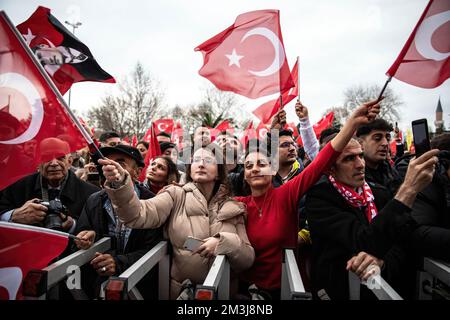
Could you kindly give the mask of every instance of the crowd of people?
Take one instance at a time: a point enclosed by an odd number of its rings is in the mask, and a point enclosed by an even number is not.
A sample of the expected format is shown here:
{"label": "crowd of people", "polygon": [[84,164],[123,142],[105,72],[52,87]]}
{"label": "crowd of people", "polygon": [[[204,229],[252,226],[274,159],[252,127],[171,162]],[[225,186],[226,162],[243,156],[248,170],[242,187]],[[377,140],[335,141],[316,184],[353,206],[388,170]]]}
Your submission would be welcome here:
{"label": "crowd of people", "polygon": [[[111,276],[118,276],[163,239],[170,243],[170,299],[193,299],[195,286],[203,283],[216,255],[226,255],[231,267],[231,299],[249,299],[255,290],[265,299],[280,300],[283,248],[296,248],[298,263],[307,289],[315,299],[349,299],[348,272],[353,272],[364,281],[378,273],[405,299],[414,299],[415,274],[424,256],[450,261],[450,133],[443,133],[432,138],[432,150],[416,157],[405,150],[391,124],[379,117],[380,101],[367,102],[356,108],[341,128],[325,129],[317,139],[309,120],[307,108],[299,100],[295,107],[303,146],[297,145],[291,130],[286,129],[286,113],[282,109],[273,118],[270,133],[263,139],[250,139],[245,145],[232,133],[225,131],[214,137],[206,126],[196,128],[190,141],[185,141],[181,150],[168,132],[157,135],[161,153],[146,164],[144,160],[149,150],[149,142],[139,141],[134,148],[115,132],[105,132],[98,138],[99,152],[92,148],[70,154],[68,144],[57,138],[46,138],[39,147],[43,159],[37,171],[0,191],[0,220],[59,229],[74,235],[79,239],[69,243],[64,255],[87,248],[102,237],[111,237],[111,249],[103,253],[97,253],[90,263],[82,268],[82,287],[91,300],[99,298],[100,284]],[[139,289],[145,299],[157,299],[158,273],[152,269],[139,284]],[[49,219],[49,207],[41,201],[60,206],[59,219]],[[390,139],[398,139],[396,157],[390,156]],[[187,238],[199,239],[197,248],[185,248]],[[363,287],[361,294],[362,299],[374,299],[372,293]],[[145,169],[145,181],[138,179]]]}

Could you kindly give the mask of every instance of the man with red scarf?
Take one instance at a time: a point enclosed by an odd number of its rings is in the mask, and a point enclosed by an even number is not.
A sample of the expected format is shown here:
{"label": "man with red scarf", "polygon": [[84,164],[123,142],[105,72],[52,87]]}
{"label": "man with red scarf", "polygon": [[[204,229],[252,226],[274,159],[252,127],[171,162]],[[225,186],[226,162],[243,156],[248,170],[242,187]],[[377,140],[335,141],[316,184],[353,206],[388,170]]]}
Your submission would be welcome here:
{"label": "man with red scarf", "polygon": [[[410,214],[416,195],[430,183],[437,159],[437,150],[429,151],[417,159],[411,161],[404,181],[393,200],[385,188],[373,183],[368,184],[365,180],[365,163],[361,146],[358,141],[352,139],[331,168],[328,176],[326,176],[309,191],[306,198],[306,209],[312,240],[312,276],[313,294],[320,297],[326,295],[333,299],[349,299],[348,280],[348,271],[354,271],[360,278],[367,279],[369,270],[381,270],[381,275],[402,297],[407,298],[409,279],[408,267],[407,263],[407,254],[412,232],[418,227]],[[362,288],[361,299],[368,298],[372,294]]]}

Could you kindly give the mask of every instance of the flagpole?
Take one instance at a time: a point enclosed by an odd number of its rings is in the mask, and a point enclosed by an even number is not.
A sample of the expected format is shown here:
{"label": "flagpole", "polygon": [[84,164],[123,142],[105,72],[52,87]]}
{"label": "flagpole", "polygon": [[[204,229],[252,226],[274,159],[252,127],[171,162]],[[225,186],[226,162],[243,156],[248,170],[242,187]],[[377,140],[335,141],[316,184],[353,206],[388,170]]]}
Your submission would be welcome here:
{"label": "flagpole", "polygon": [[299,56],[297,56],[297,76],[298,80],[297,87],[298,96],[297,97],[297,101],[301,102],[300,101],[300,80],[299,63]]}
{"label": "flagpole", "polygon": [[101,158],[104,158],[98,147],[94,142],[91,137],[82,125],[74,114],[70,109],[63,97],[51,78],[47,73],[39,61],[37,61],[34,54],[29,47],[25,42],[22,36],[13,24],[7,15],[4,11],[0,11],[0,15],[4,16],[5,20],[11,29],[12,29],[20,43],[27,53],[46,81],[48,85],[52,88],[58,100],[61,104],[66,112],[74,123],[90,146],[97,151]]}
{"label": "flagpole", "polygon": [[392,78],[392,76],[389,76],[384,85],[378,97],[377,101],[380,101],[384,92]]}
{"label": "flagpole", "polygon": [[[75,29],[82,25],[82,23],[81,22],[71,23],[70,22],[66,20],[65,23],[71,26],[72,26],[73,30],[73,32],[72,32],[75,37]],[[69,95],[68,102],[69,108],[71,104],[71,87],[69,90]]]}

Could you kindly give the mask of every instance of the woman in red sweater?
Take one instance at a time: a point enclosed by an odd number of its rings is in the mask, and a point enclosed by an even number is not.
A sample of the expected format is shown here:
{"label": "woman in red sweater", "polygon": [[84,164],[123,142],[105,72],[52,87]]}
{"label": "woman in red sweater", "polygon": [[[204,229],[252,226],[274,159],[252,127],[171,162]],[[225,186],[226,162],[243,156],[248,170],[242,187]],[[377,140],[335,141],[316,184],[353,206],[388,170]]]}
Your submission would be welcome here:
{"label": "woman in red sweater", "polygon": [[293,179],[278,188],[272,188],[272,175],[276,174],[271,170],[270,156],[258,146],[250,147],[244,161],[245,174],[244,178],[251,191],[251,196],[235,198],[247,205],[247,235],[255,251],[256,258],[253,266],[242,275],[242,287],[248,288],[248,284],[255,284],[258,288],[267,292],[275,299],[279,299],[281,284],[281,268],[283,249],[296,247],[297,243],[298,222],[297,207],[299,200],[320,177],[323,173],[329,169],[359,126],[370,122],[376,117],[380,110],[379,104],[375,100],[359,106],[350,116],[337,136],[321,150],[319,154],[309,166]]}

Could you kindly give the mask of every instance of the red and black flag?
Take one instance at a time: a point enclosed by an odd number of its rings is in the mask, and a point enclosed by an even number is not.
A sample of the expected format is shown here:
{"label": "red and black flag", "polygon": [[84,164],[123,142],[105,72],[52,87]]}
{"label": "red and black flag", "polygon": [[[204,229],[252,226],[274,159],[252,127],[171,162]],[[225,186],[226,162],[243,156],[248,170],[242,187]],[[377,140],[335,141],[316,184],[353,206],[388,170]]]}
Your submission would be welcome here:
{"label": "red and black flag", "polygon": [[62,94],[66,93],[74,82],[89,81],[115,83],[115,79],[101,68],[93,56],[88,47],[77,38],[62,24],[50,13],[50,9],[39,6],[29,19],[17,26],[17,28],[22,34],[30,47],[51,77]]}

